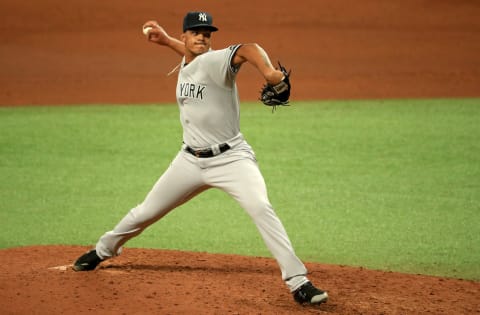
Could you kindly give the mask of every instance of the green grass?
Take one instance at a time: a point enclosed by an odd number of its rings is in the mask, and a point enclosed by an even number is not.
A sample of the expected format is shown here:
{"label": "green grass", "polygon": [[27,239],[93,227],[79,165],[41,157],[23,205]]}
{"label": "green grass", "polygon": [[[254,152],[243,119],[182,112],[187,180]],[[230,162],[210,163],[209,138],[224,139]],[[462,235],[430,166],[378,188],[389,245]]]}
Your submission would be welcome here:
{"label": "green grass", "polygon": [[[269,189],[269,196],[288,232],[298,255],[305,261],[361,266],[368,268],[447,276],[480,280],[480,274],[480,123],[480,99],[446,99],[442,100],[401,100],[294,102],[293,106],[278,109],[275,114],[257,104],[242,104],[242,131],[254,148]],[[112,228],[129,209],[139,203],[168,165],[180,147],[181,133],[176,106],[143,106],[93,106],[0,108],[0,248],[37,244],[94,244],[101,234]],[[269,254],[249,218],[237,204],[223,192],[210,190],[173,212],[126,245],[133,247],[164,248],[264,256]]]}

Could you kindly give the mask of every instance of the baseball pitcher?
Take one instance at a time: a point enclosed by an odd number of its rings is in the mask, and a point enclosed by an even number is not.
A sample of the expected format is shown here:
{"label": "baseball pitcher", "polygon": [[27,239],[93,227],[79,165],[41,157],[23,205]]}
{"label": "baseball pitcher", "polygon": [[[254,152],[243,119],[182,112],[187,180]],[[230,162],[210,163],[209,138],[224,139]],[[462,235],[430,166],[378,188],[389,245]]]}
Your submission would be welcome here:
{"label": "baseball pitcher", "polygon": [[266,105],[273,107],[287,105],[290,94],[290,73],[279,63],[279,70],[273,67],[266,52],[258,44],[240,44],[217,50],[211,48],[211,34],[219,29],[212,24],[212,16],[205,12],[188,12],[183,21],[183,33],[179,39],[172,38],[155,20],[144,23],[144,31],[149,41],[171,49],[182,57],[178,70],[176,93],[183,133],[183,144],[169,167],[155,184],[142,203],[130,210],[122,220],[110,231],[101,236],[94,248],[80,257],[72,266],[75,271],[93,271],[102,261],[120,254],[122,245],[174,209],[207,189],[216,188],[223,190],[236,200],[251,217],[269,250],[278,263],[282,278],[298,303],[317,304],[326,302],[328,298],[327,292],[317,289],[307,277],[307,270],[295,253],[284,227],[275,212],[268,198],[264,179],[259,169],[254,152],[240,131],[239,99],[235,80],[242,64],[247,62],[253,65],[265,80],[260,99]]}

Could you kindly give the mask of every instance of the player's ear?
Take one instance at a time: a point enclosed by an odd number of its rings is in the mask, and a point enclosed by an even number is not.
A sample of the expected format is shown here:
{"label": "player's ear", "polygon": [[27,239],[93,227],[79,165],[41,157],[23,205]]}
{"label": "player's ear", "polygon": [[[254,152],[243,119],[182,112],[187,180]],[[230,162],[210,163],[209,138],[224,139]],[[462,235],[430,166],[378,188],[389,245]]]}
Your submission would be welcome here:
{"label": "player's ear", "polygon": [[184,33],[182,33],[180,37],[180,40],[185,43],[186,41],[186,34]]}

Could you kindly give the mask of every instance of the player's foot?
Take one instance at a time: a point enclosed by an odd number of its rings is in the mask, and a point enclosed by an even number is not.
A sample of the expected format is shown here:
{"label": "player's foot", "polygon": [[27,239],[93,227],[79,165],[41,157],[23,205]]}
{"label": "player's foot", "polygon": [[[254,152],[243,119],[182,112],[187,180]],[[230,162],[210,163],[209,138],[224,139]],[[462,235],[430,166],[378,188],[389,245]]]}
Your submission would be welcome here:
{"label": "player's foot", "polygon": [[99,264],[103,261],[96,253],[96,249],[93,249],[79,257],[72,267],[73,271],[89,271],[94,270],[97,266]]}
{"label": "player's foot", "polygon": [[302,304],[306,303],[311,304],[317,304],[324,303],[328,300],[328,296],[327,292],[320,290],[313,286],[312,282],[307,282],[295,291],[293,293],[294,300],[299,303]]}

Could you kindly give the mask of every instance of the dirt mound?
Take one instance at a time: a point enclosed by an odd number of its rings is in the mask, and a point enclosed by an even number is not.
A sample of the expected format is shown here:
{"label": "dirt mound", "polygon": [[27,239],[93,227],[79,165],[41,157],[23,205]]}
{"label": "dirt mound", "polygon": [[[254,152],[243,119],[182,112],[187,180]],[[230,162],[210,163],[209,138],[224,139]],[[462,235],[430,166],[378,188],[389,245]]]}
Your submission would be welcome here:
{"label": "dirt mound", "polygon": [[161,250],[126,248],[121,256],[105,262],[94,272],[75,272],[70,269],[71,262],[86,251],[87,247],[55,246],[36,246],[0,250],[0,314],[259,314],[427,314],[469,314],[480,313],[480,283],[471,281],[377,271],[355,268],[307,263],[311,279],[319,286],[329,292],[331,299],[325,304],[314,307],[297,305],[279,277],[279,270],[274,260],[266,258]]}

